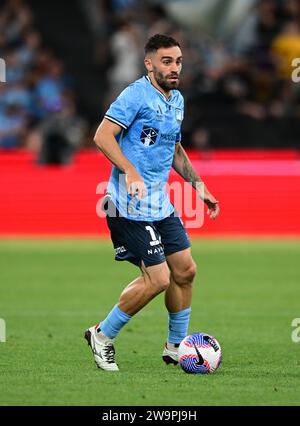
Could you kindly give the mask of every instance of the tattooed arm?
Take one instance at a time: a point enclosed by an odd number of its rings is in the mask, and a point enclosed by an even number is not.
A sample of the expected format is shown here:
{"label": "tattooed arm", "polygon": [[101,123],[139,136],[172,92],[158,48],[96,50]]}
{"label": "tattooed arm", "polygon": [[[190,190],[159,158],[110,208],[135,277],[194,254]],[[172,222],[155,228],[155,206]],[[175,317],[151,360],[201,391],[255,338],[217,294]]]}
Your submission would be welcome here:
{"label": "tattooed arm", "polygon": [[208,190],[201,178],[198,175],[194,169],[193,166],[181,144],[182,143],[177,143],[175,149],[173,161],[173,167],[176,172],[186,181],[190,183],[196,190],[201,199],[205,202],[208,208],[207,212],[210,216],[210,218],[215,219],[218,215],[220,211],[218,201],[214,197]]}

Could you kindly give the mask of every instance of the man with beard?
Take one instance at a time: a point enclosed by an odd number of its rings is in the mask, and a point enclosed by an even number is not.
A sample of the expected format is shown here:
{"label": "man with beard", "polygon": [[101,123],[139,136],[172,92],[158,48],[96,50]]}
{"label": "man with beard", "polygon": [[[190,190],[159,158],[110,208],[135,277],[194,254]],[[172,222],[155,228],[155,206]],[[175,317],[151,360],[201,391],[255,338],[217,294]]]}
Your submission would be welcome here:
{"label": "man with beard", "polygon": [[[163,360],[167,363],[178,364],[178,346],[187,333],[191,309],[192,285],[196,272],[196,265],[191,255],[190,242],[182,222],[170,201],[165,189],[171,167],[193,186],[207,205],[210,218],[215,219],[219,213],[218,201],[209,192],[195,171],[181,144],[181,125],[183,118],[183,97],[177,89],[182,66],[182,54],[179,43],[171,37],[158,34],[149,39],[145,47],[145,64],[148,74],[127,87],[111,105],[97,130],[94,140],[97,146],[112,163],[113,167],[103,205],[116,254],[115,259],[119,261],[126,260],[138,266],[142,274],[129,284],[123,291],[118,302],[104,320],[86,330],[85,337],[92,350],[97,367],[110,371],[119,371],[115,358],[114,339],[131,318],[161,292],[165,291],[165,303],[169,317],[169,330],[163,353]],[[202,183],[202,192],[198,187]]]}

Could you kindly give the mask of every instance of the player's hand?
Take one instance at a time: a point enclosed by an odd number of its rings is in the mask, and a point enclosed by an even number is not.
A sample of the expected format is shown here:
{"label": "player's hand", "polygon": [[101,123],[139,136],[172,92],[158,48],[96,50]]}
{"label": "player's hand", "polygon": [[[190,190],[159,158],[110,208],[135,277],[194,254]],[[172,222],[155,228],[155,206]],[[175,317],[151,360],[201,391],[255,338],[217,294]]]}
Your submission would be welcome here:
{"label": "player's hand", "polygon": [[205,188],[204,195],[204,201],[208,208],[207,213],[211,219],[215,220],[219,214],[220,212],[219,204],[218,202],[212,194],[210,194]]}
{"label": "player's hand", "polygon": [[132,168],[125,173],[125,176],[127,191],[133,198],[137,193],[137,198],[140,200],[146,196],[147,190],[143,179],[139,174],[134,168]]}

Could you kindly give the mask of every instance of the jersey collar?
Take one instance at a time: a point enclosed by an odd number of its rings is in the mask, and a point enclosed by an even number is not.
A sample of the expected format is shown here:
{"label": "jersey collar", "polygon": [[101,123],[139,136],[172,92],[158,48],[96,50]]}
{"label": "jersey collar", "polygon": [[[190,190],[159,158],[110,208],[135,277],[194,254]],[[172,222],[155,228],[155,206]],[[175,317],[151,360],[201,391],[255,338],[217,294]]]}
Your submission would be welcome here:
{"label": "jersey collar", "polygon": [[165,95],[165,94],[155,87],[152,83],[148,75],[146,76],[145,77],[154,89],[162,96],[165,101],[170,101],[172,99],[173,95],[172,90],[170,96],[168,99]]}

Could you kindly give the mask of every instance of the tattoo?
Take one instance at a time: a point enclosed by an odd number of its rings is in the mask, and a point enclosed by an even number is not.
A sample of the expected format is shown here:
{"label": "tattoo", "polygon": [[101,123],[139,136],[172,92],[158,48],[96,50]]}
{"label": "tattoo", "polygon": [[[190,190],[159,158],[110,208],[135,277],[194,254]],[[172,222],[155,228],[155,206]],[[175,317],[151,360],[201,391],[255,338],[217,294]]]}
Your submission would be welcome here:
{"label": "tattoo", "polygon": [[185,151],[180,143],[178,143],[175,150],[175,153],[173,165],[174,169],[187,181],[191,183],[193,187],[196,187],[196,183],[198,182],[202,182],[201,178],[198,176],[193,167]]}

